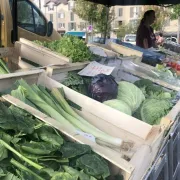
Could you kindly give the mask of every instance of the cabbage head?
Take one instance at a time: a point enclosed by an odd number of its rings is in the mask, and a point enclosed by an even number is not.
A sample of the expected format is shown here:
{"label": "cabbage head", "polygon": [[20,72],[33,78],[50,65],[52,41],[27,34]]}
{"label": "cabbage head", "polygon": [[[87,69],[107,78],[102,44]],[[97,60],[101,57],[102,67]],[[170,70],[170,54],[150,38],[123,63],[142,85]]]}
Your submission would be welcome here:
{"label": "cabbage head", "polygon": [[172,107],[172,105],[169,100],[162,99],[164,100],[156,99],[146,99],[143,103],[140,109],[140,112],[141,120],[151,125],[155,125],[160,123],[162,117],[166,116],[171,109]]}
{"label": "cabbage head", "polygon": [[113,108],[126,114],[131,115],[132,115],[132,113],[131,109],[127,104],[126,102],[125,104],[125,102],[121,100],[113,99],[114,100],[109,100],[104,102],[103,104],[104,104]]}
{"label": "cabbage head", "polygon": [[133,113],[139,108],[141,104],[145,99],[145,97],[143,93],[138,87],[131,83],[124,81],[122,81],[118,83],[118,94],[117,99],[120,100],[121,100],[128,104],[128,105],[131,109],[131,110]]}

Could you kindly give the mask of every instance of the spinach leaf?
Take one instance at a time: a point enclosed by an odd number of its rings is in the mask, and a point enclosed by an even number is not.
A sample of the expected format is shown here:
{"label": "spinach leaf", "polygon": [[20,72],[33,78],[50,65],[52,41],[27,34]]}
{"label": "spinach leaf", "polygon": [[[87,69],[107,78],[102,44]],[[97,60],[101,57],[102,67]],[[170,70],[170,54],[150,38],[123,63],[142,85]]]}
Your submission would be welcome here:
{"label": "spinach leaf", "polygon": [[34,129],[34,125],[31,119],[27,117],[22,115],[23,114],[21,110],[21,109],[14,107],[14,106],[9,109],[2,103],[0,101],[0,126],[2,129],[9,130],[21,131],[27,133],[27,134],[32,133]]}
{"label": "spinach leaf", "polygon": [[81,169],[84,170],[85,173],[91,176],[93,176],[98,179],[104,178],[104,179],[108,177],[110,174],[108,166],[106,162],[107,161],[103,161],[105,160],[99,156],[95,154],[86,154],[82,156],[78,159],[77,159],[76,163],[76,167]]}
{"label": "spinach leaf", "polygon": [[20,180],[18,177],[13,174],[9,172],[6,176],[2,177],[1,180]]}
{"label": "spinach leaf", "polygon": [[58,173],[51,178],[51,180],[76,180],[76,178],[75,178],[68,173],[64,172],[59,172],[61,173]]}
{"label": "spinach leaf", "polygon": [[28,153],[40,155],[46,155],[51,153],[52,152],[56,151],[58,148],[49,143],[43,142],[36,142],[30,141],[32,142],[26,142],[20,145],[21,149],[26,152]]}
{"label": "spinach leaf", "polygon": [[0,145],[0,161],[1,161],[6,158],[8,157],[8,152],[6,148],[1,144]]}
{"label": "spinach leaf", "polygon": [[92,152],[91,151],[91,147],[87,145],[80,144],[69,142],[66,143],[61,147],[60,152],[62,153],[62,157],[65,158],[73,158],[84,154]]}
{"label": "spinach leaf", "polygon": [[44,128],[41,128],[38,132],[39,138],[44,141],[49,143],[55,146],[58,146],[60,149],[60,147],[63,143],[63,138],[59,135],[54,134],[48,131]]}

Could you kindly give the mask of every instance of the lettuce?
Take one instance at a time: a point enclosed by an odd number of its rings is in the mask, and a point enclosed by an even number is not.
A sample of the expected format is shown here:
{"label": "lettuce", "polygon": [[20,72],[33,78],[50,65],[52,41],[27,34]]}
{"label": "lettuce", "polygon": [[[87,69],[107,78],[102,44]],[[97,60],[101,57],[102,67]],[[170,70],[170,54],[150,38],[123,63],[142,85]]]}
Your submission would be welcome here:
{"label": "lettuce", "polygon": [[104,104],[113,108],[126,114],[131,115],[132,115],[132,113],[131,108],[126,104],[128,103],[123,102],[125,101],[115,99],[113,100],[109,100],[104,102]]}
{"label": "lettuce", "polygon": [[133,84],[125,81],[122,81],[118,83],[118,95],[117,99],[124,101],[131,109],[132,112],[134,112],[138,109],[141,104],[145,99],[145,97],[142,91],[137,87]]}
{"label": "lettuce", "polygon": [[171,110],[172,106],[172,103],[171,105],[170,101],[163,99],[165,100],[155,99],[146,99],[143,103],[140,109],[140,112],[141,120],[151,125],[159,124],[161,120],[161,118],[165,116]]}

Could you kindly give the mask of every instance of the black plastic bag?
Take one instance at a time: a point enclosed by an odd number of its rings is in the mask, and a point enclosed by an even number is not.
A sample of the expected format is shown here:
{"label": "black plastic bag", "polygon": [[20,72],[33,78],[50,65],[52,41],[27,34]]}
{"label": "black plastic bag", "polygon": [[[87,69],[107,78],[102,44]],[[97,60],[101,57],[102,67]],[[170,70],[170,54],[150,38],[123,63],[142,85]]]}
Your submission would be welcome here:
{"label": "black plastic bag", "polygon": [[103,102],[108,100],[115,99],[117,98],[118,90],[118,85],[114,79],[114,77],[110,75],[109,75],[100,74],[93,77],[91,82],[89,86],[89,91],[90,97],[100,102]]}

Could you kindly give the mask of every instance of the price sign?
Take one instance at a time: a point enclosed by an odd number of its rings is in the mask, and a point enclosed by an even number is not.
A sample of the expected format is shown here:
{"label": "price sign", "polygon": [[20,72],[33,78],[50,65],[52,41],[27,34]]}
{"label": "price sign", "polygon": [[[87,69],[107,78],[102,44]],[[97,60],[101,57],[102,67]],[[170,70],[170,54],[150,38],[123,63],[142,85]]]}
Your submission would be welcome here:
{"label": "price sign", "polygon": [[99,74],[103,74],[110,75],[113,71],[115,67],[111,67],[103,65],[101,65],[101,64],[94,61],[92,62],[82,70],[78,73],[78,74],[82,76],[86,76],[93,77]]}
{"label": "price sign", "polygon": [[81,131],[77,131],[78,134],[88,139],[93,142],[97,142],[95,140],[95,138],[93,135],[86,133],[85,133]]}

